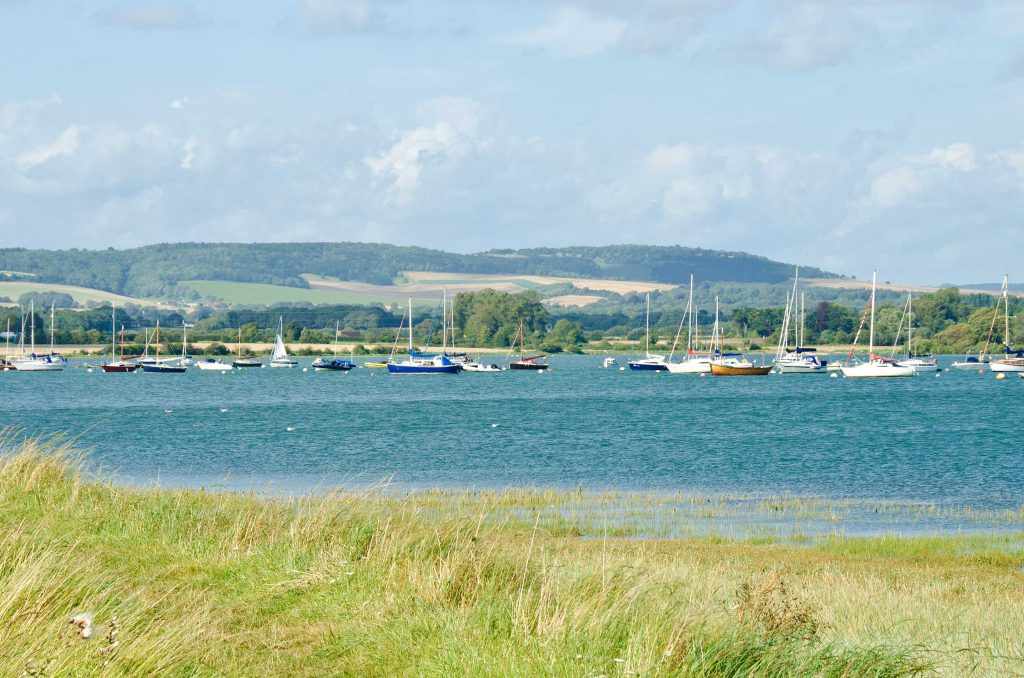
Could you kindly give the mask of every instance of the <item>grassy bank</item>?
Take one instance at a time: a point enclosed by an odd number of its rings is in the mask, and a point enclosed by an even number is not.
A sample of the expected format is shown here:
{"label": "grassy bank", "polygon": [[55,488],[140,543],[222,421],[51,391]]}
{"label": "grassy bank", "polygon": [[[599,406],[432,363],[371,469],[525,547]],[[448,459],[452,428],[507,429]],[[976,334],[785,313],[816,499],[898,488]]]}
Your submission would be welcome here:
{"label": "grassy bank", "polygon": [[51,441],[15,441],[9,437],[0,462],[0,669],[4,675],[599,675],[825,675],[1002,674],[1023,672],[1024,558],[1001,538],[830,539],[808,546],[739,543],[712,539],[624,539],[586,528],[567,530],[540,518],[535,509],[562,500],[545,492],[391,494],[372,491],[283,500],[205,491],[128,488],[86,476],[72,449]]}

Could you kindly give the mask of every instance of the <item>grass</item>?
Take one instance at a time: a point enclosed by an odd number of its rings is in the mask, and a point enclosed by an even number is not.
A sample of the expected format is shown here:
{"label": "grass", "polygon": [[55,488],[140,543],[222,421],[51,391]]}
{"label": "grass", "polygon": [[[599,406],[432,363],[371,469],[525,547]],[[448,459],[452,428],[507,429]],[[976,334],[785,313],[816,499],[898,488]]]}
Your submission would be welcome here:
{"label": "grass", "polygon": [[[202,297],[214,297],[232,304],[270,304],[288,302],[305,302],[323,304],[366,304],[379,303],[387,305],[407,303],[408,295],[396,287],[393,294],[375,291],[369,292],[328,289],[310,289],[268,284],[205,280],[180,281],[180,285],[196,290]],[[414,304],[420,306],[437,305],[437,300],[414,299]]]}
{"label": "grass", "polygon": [[[82,455],[63,439],[25,439],[8,432],[0,457],[0,668],[3,675],[261,675],[706,676],[809,676],[1004,675],[1024,672],[1020,631],[1024,623],[1024,559],[998,538],[975,538],[969,553],[957,537],[912,540],[835,538],[805,546],[739,543],[721,539],[615,539],[602,530],[572,534],[545,527],[539,510],[579,494],[536,491],[391,493],[380,489],[289,498],[194,490],[127,487],[86,473]],[[516,507],[528,520],[511,518]]]}

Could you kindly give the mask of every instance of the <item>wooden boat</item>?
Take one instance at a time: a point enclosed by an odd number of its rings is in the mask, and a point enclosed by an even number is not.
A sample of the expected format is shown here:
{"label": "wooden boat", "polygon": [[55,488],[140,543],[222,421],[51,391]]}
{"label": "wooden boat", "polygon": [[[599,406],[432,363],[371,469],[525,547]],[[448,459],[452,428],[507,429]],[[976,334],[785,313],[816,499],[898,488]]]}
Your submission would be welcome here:
{"label": "wooden boat", "polygon": [[138,362],[126,360],[124,354],[124,347],[125,335],[124,328],[122,325],[120,336],[121,339],[120,343],[121,349],[119,358],[115,358],[115,352],[116,332],[115,328],[116,318],[116,309],[112,306],[112,332],[111,359],[109,363],[102,364],[101,367],[104,373],[131,373],[136,371],[140,366]]}
{"label": "wooden boat", "polygon": [[236,358],[232,363],[232,366],[236,368],[243,368],[262,367],[263,365],[262,361],[257,357],[253,355],[242,356],[241,326],[238,331],[238,343],[237,348],[238,354]]}
{"label": "wooden boat", "polygon": [[516,337],[514,337],[507,361],[511,356],[512,351],[514,351],[516,338],[518,338],[520,343],[520,360],[508,361],[508,369],[513,370],[528,370],[539,371],[549,369],[550,365],[547,363],[547,354],[539,354],[527,357],[524,353],[524,322],[520,318],[520,327]]}
{"label": "wooden boat", "polygon": [[747,361],[731,359],[728,358],[721,361],[715,361],[711,363],[710,368],[712,376],[762,376],[771,373],[773,365],[756,365]]}

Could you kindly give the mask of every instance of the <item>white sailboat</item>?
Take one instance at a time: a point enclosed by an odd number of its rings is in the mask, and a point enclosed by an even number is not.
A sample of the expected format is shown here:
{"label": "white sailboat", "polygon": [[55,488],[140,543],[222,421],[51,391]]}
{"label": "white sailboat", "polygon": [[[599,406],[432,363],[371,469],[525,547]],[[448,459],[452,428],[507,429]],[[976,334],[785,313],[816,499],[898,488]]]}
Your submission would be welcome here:
{"label": "white sailboat", "polygon": [[630,370],[643,371],[666,371],[668,368],[665,355],[651,354],[650,349],[650,295],[646,294],[646,357],[638,360],[629,361],[628,365]]}
{"label": "white sailboat", "polygon": [[917,372],[911,367],[904,367],[897,365],[895,361],[884,359],[874,354],[874,342],[877,272],[873,272],[870,305],[869,354],[869,361],[852,365],[847,364],[842,367],[842,371],[845,377],[860,378],[909,377],[916,376]]}
{"label": "white sailboat", "polygon": [[[898,361],[897,364],[904,367],[910,367],[919,373],[940,371],[937,360],[932,355],[917,354],[913,353],[912,344],[913,311],[912,304],[912,291],[908,296],[904,314],[907,319],[907,358],[903,360]],[[893,356],[895,355],[895,348],[899,340],[899,334],[897,334],[896,343],[894,343]]]}
{"label": "white sailboat", "polygon": [[282,338],[283,326],[283,316],[279,316],[279,326],[276,334],[274,346],[269,363],[271,368],[293,368],[297,366],[298,361],[289,357]]}
{"label": "white sailboat", "polygon": [[10,352],[10,340],[13,335],[10,329],[10,317],[7,320],[7,328],[3,335],[5,340],[5,350],[3,358],[0,361],[0,371],[13,370],[15,369],[12,360],[13,357]]}
{"label": "white sailboat", "polygon": [[51,305],[50,354],[37,355],[35,351],[34,336],[35,327],[34,322],[34,299],[30,304],[29,316],[30,320],[31,353],[28,357],[23,356],[12,360],[11,362],[17,371],[37,372],[44,371],[62,371],[67,361],[60,355],[54,352],[55,316],[54,304]]}
{"label": "white sailboat", "polygon": [[[827,369],[826,361],[819,360],[815,354],[816,348],[803,346],[804,332],[804,295],[800,291],[798,312],[797,297],[799,289],[799,270],[797,266],[795,274],[792,294],[788,296],[774,366],[780,374],[824,374]],[[791,323],[794,337],[794,347],[791,351],[788,345],[789,333]]]}
{"label": "white sailboat", "polygon": [[[698,340],[699,328],[697,322],[698,314],[693,302],[694,296],[693,291],[694,279],[691,273],[689,294],[686,309],[667,361],[666,366],[669,373],[674,374],[710,374],[711,354],[699,354],[696,349]],[[678,363],[671,360],[680,335],[683,320],[687,323],[687,338],[686,355]]]}
{"label": "white sailboat", "polygon": [[[1011,349],[1011,343],[1008,290],[1008,275],[1004,275],[1001,298],[1004,309],[1005,332],[1004,337],[1004,359],[992,360],[989,366],[991,371],[999,373],[1011,372],[1024,373],[1024,353],[1020,350],[1015,351]],[[997,314],[998,312],[998,301],[997,303]]]}

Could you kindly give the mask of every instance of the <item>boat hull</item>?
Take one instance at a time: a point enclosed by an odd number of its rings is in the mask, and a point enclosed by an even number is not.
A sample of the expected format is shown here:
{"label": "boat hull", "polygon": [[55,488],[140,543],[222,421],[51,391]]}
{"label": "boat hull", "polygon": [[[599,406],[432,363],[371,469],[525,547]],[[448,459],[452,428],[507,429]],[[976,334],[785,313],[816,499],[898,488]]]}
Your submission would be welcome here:
{"label": "boat hull", "polygon": [[391,363],[387,365],[387,369],[390,374],[457,374],[461,371],[461,367],[457,365],[407,365]]}
{"label": "boat hull", "polygon": [[790,364],[782,364],[776,363],[777,371],[782,374],[823,374],[827,372],[827,365],[823,364],[808,364],[804,365]]}
{"label": "boat hull", "polygon": [[763,376],[769,374],[773,368],[771,365],[765,366],[758,366],[754,365],[748,366],[721,365],[713,362],[710,366],[710,371],[713,376]]}
{"label": "boat hull", "polygon": [[917,372],[912,367],[902,367],[892,363],[879,364],[871,363],[858,364],[860,365],[846,366],[842,368],[843,375],[848,378],[885,378],[908,377],[916,376]]}
{"label": "boat hull", "polygon": [[1001,373],[1011,372],[1014,373],[1024,373],[1024,361],[1013,360],[1008,362],[1000,361],[993,361],[989,364],[989,368],[992,372]]}
{"label": "boat hull", "polygon": [[30,359],[26,360],[16,360],[12,361],[15,371],[32,372],[47,372],[60,371],[64,369],[64,360],[56,361],[34,360]]}
{"label": "boat hull", "polygon": [[990,363],[978,361],[979,362],[954,362],[950,367],[953,369],[961,371],[970,371],[985,370]]}
{"label": "boat hull", "polygon": [[229,364],[221,362],[200,362],[195,364],[197,368],[204,371],[221,372],[226,372],[235,369]]}
{"label": "boat hull", "polygon": [[140,366],[136,364],[106,364],[101,366],[104,373],[130,373],[136,371]]}
{"label": "boat hull", "polygon": [[150,373],[179,374],[187,371],[187,367],[178,365],[147,364],[142,366],[143,372]]}
{"label": "boat hull", "polygon": [[678,363],[666,363],[667,371],[672,374],[708,374],[711,370],[711,365],[710,361],[700,360],[686,360]]}
{"label": "boat hull", "polygon": [[263,367],[262,361],[254,359],[243,359],[232,361],[232,366],[236,368],[258,368]]}
{"label": "boat hull", "polygon": [[269,362],[269,366],[272,368],[294,368],[298,366],[298,361],[290,359],[274,359]]}
{"label": "boat hull", "polygon": [[514,361],[509,364],[509,370],[530,370],[537,371],[549,369],[549,365],[545,364],[528,362]]}
{"label": "boat hull", "polygon": [[901,361],[896,364],[902,367],[909,367],[919,373],[923,373],[938,372],[940,369],[937,362],[929,361]]}
{"label": "boat hull", "polygon": [[630,361],[628,364],[630,370],[637,371],[668,371],[668,365],[664,363],[651,363],[639,361]]}

